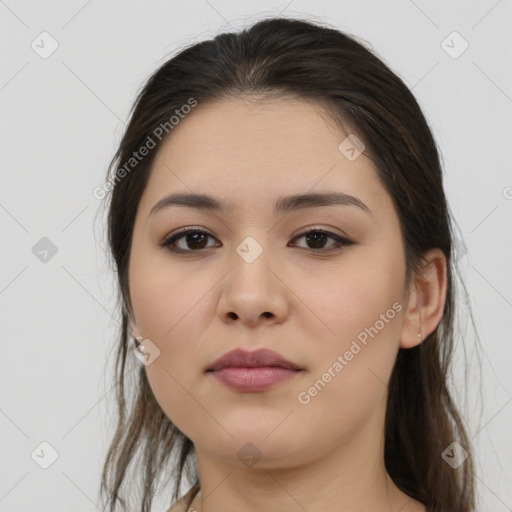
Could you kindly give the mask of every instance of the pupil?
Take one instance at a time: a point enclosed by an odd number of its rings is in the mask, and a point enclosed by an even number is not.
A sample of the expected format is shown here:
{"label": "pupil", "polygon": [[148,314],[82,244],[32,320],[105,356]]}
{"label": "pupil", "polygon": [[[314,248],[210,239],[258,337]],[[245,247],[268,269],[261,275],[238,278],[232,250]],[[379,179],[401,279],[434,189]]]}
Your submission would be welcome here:
{"label": "pupil", "polygon": [[206,239],[205,235],[200,233],[194,233],[196,234],[191,234],[187,235],[186,240],[187,238],[187,244],[190,246],[191,243],[194,247],[194,244],[198,243],[201,247],[198,248],[202,248],[204,246],[204,242],[202,245],[200,242],[197,242],[197,237],[201,238]]}
{"label": "pupil", "polygon": [[[310,245],[312,243],[314,247],[312,248],[322,248],[325,242],[325,239],[326,235],[322,233],[316,232],[318,233],[312,233],[307,235],[307,240]],[[319,247],[315,246],[316,243],[319,243]],[[311,242],[312,238],[314,240]],[[320,238],[320,240],[317,239]],[[324,243],[321,242],[323,241]]]}

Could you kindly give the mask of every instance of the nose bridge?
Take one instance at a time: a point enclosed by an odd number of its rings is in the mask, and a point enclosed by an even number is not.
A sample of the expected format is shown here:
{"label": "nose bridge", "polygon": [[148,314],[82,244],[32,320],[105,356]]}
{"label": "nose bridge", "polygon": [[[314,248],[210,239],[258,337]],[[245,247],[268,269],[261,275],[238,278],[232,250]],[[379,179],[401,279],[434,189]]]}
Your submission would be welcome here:
{"label": "nose bridge", "polygon": [[249,323],[255,323],[260,316],[267,316],[281,317],[287,309],[285,287],[278,277],[280,265],[273,256],[273,251],[267,237],[261,231],[259,235],[247,235],[236,247],[230,258],[231,271],[226,275],[227,280],[223,288],[219,307],[221,315],[231,317],[235,316]]}
{"label": "nose bridge", "polygon": [[276,265],[276,262],[272,262],[272,249],[269,239],[262,233],[254,235],[247,235],[243,239],[235,248],[234,252],[231,257],[231,262],[233,266],[232,279],[238,282],[244,286],[248,286],[254,290],[259,289],[260,286],[268,286],[273,279],[273,275],[269,268]]}

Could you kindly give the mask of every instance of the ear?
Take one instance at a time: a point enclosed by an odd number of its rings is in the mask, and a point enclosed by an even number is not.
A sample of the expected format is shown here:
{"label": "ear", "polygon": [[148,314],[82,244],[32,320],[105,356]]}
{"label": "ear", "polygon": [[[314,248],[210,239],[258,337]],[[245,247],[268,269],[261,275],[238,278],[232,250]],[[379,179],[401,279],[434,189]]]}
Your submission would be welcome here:
{"label": "ear", "polygon": [[140,336],[141,336],[140,331],[135,320],[130,316],[128,316],[129,325],[128,326],[128,332],[129,336],[136,338]]}
{"label": "ear", "polygon": [[[443,252],[439,248],[428,250],[424,255],[425,265],[421,274],[413,277],[409,290],[408,299],[400,341],[400,347],[405,349],[414,347],[422,343],[425,338],[436,329],[442,318],[446,299],[447,279],[447,261]],[[421,333],[421,338],[417,335]]]}

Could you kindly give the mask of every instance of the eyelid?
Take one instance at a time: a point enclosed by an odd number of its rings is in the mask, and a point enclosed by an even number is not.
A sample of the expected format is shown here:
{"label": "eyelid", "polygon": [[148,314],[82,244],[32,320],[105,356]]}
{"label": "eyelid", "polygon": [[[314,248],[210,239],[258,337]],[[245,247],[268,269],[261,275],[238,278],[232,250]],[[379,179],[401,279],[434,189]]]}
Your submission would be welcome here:
{"label": "eyelid", "polygon": [[321,232],[329,236],[332,236],[340,238],[348,242],[350,237],[342,232],[336,232],[330,231],[335,229],[341,231],[337,228],[323,225],[312,225],[314,226],[309,226],[305,228],[301,228],[301,229],[297,234],[293,236],[293,239],[303,236],[312,232]]}

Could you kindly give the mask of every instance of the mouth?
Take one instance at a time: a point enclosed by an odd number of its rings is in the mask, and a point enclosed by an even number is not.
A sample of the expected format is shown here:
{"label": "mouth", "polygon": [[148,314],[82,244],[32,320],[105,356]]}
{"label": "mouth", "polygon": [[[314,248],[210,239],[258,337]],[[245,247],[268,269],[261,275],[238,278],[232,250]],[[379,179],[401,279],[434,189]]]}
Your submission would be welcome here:
{"label": "mouth", "polygon": [[290,361],[280,354],[274,351],[266,349],[259,349],[255,351],[248,351],[240,349],[236,349],[224,354],[205,370],[208,371],[214,371],[221,370],[228,367],[244,367],[248,368],[263,367],[278,367],[293,370],[302,370],[300,366]]}
{"label": "mouth", "polygon": [[210,374],[219,382],[231,389],[244,392],[256,392],[266,390],[291,379],[302,373],[305,370],[276,352],[265,349],[249,352],[238,349],[227,353],[206,369],[206,374]]}
{"label": "mouth", "polygon": [[275,386],[294,377],[303,371],[274,366],[262,366],[258,367],[227,367],[217,370],[211,370],[206,373],[211,373],[216,379],[229,388],[240,391],[247,392],[257,392],[266,390]]}

